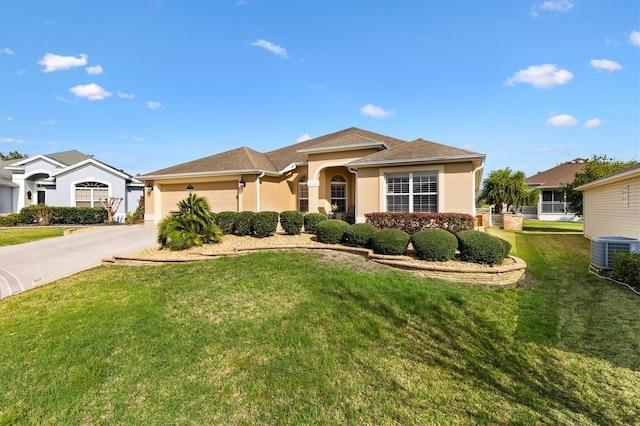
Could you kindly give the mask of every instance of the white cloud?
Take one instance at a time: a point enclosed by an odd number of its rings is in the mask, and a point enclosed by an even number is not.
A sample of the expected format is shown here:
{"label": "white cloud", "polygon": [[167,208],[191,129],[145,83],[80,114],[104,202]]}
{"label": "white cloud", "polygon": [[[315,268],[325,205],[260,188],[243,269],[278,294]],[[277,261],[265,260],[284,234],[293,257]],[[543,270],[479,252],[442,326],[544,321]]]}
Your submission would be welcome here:
{"label": "white cloud", "polygon": [[66,103],[70,103],[73,102],[63,97],[56,94],[55,96],[56,100]]}
{"label": "white cloud", "polygon": [[12,55],[15,53],[9,48],[2,48],[4,49],[0,49],[0,53],[6,54],[8,55]]}
{"label": "white cloud", "polygon": [[24,143],[24,140],[20,139],[8,138],[0,138],[0,143],[13,143],[20,144]]}
{"label": "white cloud", "polygon": [[629,39],[629,43],[636,46],[640,46],[640,32],[638,31],[632,31],[630,34]]}
{"label": "white cloud", "polygon": [[49,119],[39,123],[44,126],[51,125],[55,125],[56,123],[57,122],[53,119]]}
{"label": "white cloud", "polygon": [[135,94],[129,94],[118,91],[117,90],[117,95],[119,98],[126,99],[130,100],[135,98]]}
{"label": "white cloud", "polygon": [[89,100],[102,100],[107,98],[111,96],[111,93],[107,91],[100,86],[94,83],[84,85],[78,85],[73,87],[68,90],[78,97],[86,98]]}
{"label": "white cloud", "polygon": [[62,56],[48,53],[37,63],[45,67],[42,71],[46,73],[51,72],[62,70],[67,70],[76,67],[85,66],[87,63],[87,55],[83,54],[80,54],[79,57],[69,56]]}
{"label": "white cloud", "polygon": [[573,74],[570,71],[562,69],[558,70],[556,66],[552,64],[543,64],[536,66],[530,66],[526,69],[517,71],[514,75],[506,80],[504,84],[509,86],[513,86],[517,83],[524,83],[533,85],[534,87],[543,88],[549,88],[558,85],[562,85],[567,83],[573,78]]}
{"label": "white cloud", "polygon": [[250,43],[250,45],[264,48],[265,49],[285,59],[289,57],[285,49],[268,41],[261,39],[258,40]]}
{"label": "white cloud", "polygon": [[371,104],[367,104],[360,108],[360,113],[363,115],[375,118],[383,119],[384,118],[395,115],[395,112],[392,110],[385,110],[382,108]]}
{"label": "white cloud", "polygon": [[585,122],[584,127],[587,128],[596,128],[601,127],[603,123],[602,122],[600,119],[596,118],[592,119],[589,119],[589,120]]}
{"label": "white cloud", "polygon": [[95,65],[97,66],[90,67],[86,67],[85,69],[87,73],[92,75],[101,74],[103,73],[103,69],[101,65]]}
{"label": "white cloud", "polygon": [[590,66],[598,70],[602,70],[602,69],[610,71],[610,72],[623,69],[621,65],[615,61],[610,60],[606,59],[591,59],[590,62]]}
{"label": "white cloud", "polygon": [[158,109],[161,107],[161,103],[160,102],[152,101],[148,101],[147,103],[147,107],[150,109]]}
{"label": "white cloud", "polygon": [[578,120],[574,117],[570,115],[566,114],[561,114],[549,118],[545,121],[549,124],[553,126],[572,126],[578,124]]}
{"label": "white cloud", "polygon": [[10,116],[6,117],[6,120],[9,121],[13,121],[14,119],[14,117]]}
{"label": "white cloud", "polygon": [[309,134],[304,134],[302,135],[296,139],[296,141],[297,143],[306,141],[312,139]]}
{"label": "white cloud", "polygon": [[539,16],[539,11],[545,11],[563,13],[568,11],[574,7],[573,3],[569,0],[547,0],[536,6],[531,9],[531,15],[535,17]]}
{"label": "white cloud", "polygon": [[139,136],[135,136],[131,138],[133,139],[133,140],[137,142],[143,142],[144,140],[145,139]]}
{"label": "white cloud", "polygon": [[51,141],[47,141],[47,144],[51,145],[55,145],[58,143],[54,140],[49,140]]}
{"label": "white cloud", "polygon": [[606,45],[614,45],[614,46],[619,44],[620,43],[616,40],[609,37],[605,37],[604,41]]}

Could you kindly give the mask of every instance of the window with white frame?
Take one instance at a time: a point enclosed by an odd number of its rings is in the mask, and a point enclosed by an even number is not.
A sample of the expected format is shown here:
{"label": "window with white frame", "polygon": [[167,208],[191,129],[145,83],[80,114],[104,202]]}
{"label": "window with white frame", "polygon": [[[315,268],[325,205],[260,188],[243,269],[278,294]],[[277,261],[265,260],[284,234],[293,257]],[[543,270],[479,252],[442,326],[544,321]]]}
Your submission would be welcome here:
{"label": "window with white frame", "polygon": [[417,172],[413,173],[386,174],[386,199],[388,212],[438,212],[438,182],[437,172]]}
{"label": "window with white frame", "polygon": [[76,207],[100,207],[101,205],[100,200],[108,200],[108,185],[97,182],[83,182],[75,185],[75,203]]}
{"label": "window with white frame", "polygon": [[622,190],[622,207],[629,207],[629,192],[630,188],[628,184],[627,186],[623,187]]}
{"label": "window with white frame", "polygon": [[347,192],[346,187],[346,178],[341,175],[334,175],[331,180],[331,206],[337,206],[337,209],[333,209],[339,212],[346,212],[346,204],[347,200],[346,195]]}
{"label": "window with white frame", "polygon": [[298,184],[298,210],[302,212],[308,212],[309,208],[309,202],[308,198],[309,196],[307,175],[300,177]]}

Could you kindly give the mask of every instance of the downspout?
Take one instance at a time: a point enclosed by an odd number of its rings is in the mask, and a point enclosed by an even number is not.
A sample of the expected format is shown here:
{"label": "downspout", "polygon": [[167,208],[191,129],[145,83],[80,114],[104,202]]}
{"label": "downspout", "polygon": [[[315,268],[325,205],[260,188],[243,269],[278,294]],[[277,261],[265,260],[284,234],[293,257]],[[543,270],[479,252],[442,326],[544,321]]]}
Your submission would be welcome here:
{"label": "downspout", "polygon": [[[474,220],[476,216],[476,191],[475,176],[478,171],[484,167],[484,160],[482,160],[481,164],[475,169],[472,172],[472,189],[473,187],[472,196],[472,209]],[[490,220],[490,224],[491,222],[491,211],[489,216]]]}
{"label": "downspout", "polygon": [[[358,213],[358,180],[357,169],[353,169],[349,167],[347,167],[347,168],[350,173],[355,175],[354,190],[354,223],[357,223],[358,216],[357,211]],[[347,205],[347,209],[348,211],[348,207]]]}
{"label": "downspout", "polygon": [[260,212],[260,179],[264,176],[266,172],[264,171],[257,177],[256,182],[256,212]]}

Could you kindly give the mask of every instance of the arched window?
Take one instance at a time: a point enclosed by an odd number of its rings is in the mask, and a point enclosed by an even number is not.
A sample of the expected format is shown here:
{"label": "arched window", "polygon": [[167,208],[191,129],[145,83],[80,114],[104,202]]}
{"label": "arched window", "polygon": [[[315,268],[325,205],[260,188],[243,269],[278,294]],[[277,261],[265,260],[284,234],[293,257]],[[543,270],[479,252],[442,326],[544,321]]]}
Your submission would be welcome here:
{"label": "arched window", "polygon": [[82,182],[75,185],[75,203],[76,207],[100,207],[101,205],[100,200],[108,200],[108,185],[103,183],[95,182]]}
{"label": "arched window", "polygon": [[345,212],[346,210],[347,199],[346,194],[346,178],[341,175],[334,175],[331,180],[331,206],[337,206],[337,210],[332,207],[332,210],[339,212]]}
{"label": "arched window", "polygon": [[298,210],[302,212],[308,212],[309,206],[309,202],[308,198],[309,196],[307,180],[307,176],[305,175],[300,178],[298,184]]}

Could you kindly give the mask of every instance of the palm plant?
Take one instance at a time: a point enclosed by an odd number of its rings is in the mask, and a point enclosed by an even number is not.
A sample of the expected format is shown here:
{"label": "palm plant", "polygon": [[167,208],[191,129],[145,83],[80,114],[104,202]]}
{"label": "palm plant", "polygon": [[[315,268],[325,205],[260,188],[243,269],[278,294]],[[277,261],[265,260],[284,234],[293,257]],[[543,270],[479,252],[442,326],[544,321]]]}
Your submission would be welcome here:
{"label": "palm plant", "polygon": [[158,237],[158,242],[163,247],[168,247],[172,250],[181,250],[211,242],[220,242],[222,238],[222,230],[215,224],[214,217],[207,201],[204,197],[200,197],[195,194],[191,194],[185,199],[181,200],[178,204],[178,211],[174,211],[161,222],[159,226]]}

